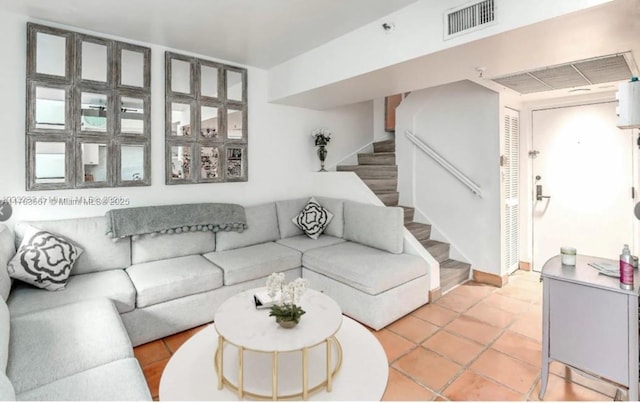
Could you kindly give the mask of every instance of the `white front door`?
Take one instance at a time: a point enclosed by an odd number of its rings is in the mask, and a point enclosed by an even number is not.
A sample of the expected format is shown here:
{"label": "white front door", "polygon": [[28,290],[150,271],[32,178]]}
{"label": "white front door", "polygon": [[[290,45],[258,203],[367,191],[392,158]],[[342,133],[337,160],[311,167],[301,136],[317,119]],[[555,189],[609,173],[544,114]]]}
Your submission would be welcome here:
{"label": "white front door", "polygon": [[633,223],[636,219],[633,214],[634,202],[632,197],[633,175],[633,137],[630,130],[621,130],[616,127],[616,103],[603,103],[538,110],[532,111],[532,149],[539,152],[533,161],[533,269],[540,270],[546,261],[559,253],[560,247],[565,246],[576,247],[579,254],[617,259],[624,244],[634,245]]}

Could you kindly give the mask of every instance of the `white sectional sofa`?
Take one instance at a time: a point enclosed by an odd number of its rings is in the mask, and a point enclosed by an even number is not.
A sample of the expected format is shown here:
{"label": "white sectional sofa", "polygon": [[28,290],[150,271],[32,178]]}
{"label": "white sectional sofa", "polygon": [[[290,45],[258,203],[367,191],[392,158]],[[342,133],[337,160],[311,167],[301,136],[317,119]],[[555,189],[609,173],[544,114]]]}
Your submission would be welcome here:
{"label": "white sectional sofa", "polygon": [[[290,221],[306,204],[309,198],[279,201],[245,208],[248,229],[243,232],[190,232],[125,238],[114,241],[106,236],[105,217],[17,223],[12,237],[7,229],[0,227],[0,371],[0,384],[0,399],[39,400],[148,400],[149,395],[141,370],[132,353],[132,347],[212,321],[217,308],[224,300],[241,291],[264,285],[266,277],[273,272],[284,272],[288,279],[307,277],[311,287],[326,293],[336,300],[345,314],[375,329],[379,329],[428,302],[429,276],[427,263],[419,257],[403,253],[403,211],[399,208],[370,206],[346,200],[317,197],[318,202],[335,216],[317,241],[308,237]],[[26,224],[63,236],[84,250],[75,263],[65,289],[61,291],[44,291],[17,281],[11,287],[5,268],[20,243]]]}

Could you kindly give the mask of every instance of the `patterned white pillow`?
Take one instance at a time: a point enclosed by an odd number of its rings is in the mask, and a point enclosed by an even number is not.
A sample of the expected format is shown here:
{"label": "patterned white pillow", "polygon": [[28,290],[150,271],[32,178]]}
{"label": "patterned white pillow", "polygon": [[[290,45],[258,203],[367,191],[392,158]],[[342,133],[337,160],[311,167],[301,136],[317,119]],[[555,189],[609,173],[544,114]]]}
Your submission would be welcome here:
{"label": "patterned white pillow", "polygon": [[61,236],[30,226],[25,231],[23,240],[16,254],[8,264],[8,270],[10,277],[20,280],[40,288],[52,291],[64,289],[74,263],[83,251],[82,249]]}
{"label": "patterned white pillow", "polygon": [[334,216],[331,212],[323,207],[312,197],[307,204],[297,216],[292,219],[293,223],[302,230],[308,236],[313,239],[317,239],[327,227]]}

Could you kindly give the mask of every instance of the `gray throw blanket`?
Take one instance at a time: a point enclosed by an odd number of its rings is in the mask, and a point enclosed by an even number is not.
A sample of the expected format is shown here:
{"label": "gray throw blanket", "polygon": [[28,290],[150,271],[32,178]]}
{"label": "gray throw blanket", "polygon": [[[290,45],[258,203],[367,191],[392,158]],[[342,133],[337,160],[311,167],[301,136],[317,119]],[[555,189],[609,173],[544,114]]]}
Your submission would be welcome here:
{"label": "gray throw blanket", "polygon": [[230,230],[241,232],[247,228],[244,207],[236,204],[214,203],[201,203],[197,204],[185,204],[128,208],[109,210],[105,215],[107,223],[107,235],[112,238],[122,238],[128,236],[138,236],[144,234],[168,233],[170,234],[191,231],[211,231]]}

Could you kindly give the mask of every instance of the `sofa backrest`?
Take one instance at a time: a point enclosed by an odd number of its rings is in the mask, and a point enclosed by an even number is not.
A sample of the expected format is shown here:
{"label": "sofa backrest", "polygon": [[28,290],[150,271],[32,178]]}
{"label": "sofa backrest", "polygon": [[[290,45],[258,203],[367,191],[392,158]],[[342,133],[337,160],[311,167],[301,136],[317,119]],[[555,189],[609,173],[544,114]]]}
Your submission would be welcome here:
{"label": "sofa backrest", "polygon": [[75,275],[114,269],[124,269],[131,265],[131,242],[130,237],[113,240],[106,235],[106,221],[103,215],[98,217],[79,218],[45,221],[17,222],[15,228],[16,247],[20,245],[25,229],[29,225],[60,235],[79,246],[84,250],[75,263],[71,273]]}
{"label": "sofa backrest", "polygon": [[344,201],[344,238],[349,241],[360,243],[364,245],[387,251],[393,253],[403,253],[404,231],[404,213],[402,208],[398,207],[389,207],[377,206],[349,201]]}
{"label": "sofa backrest", "polygon": [[136,264],[165,259],[198,254],[204,254],[215,251],[215,233],[208,231],[199,231],[195,232],[185,232],[177,234],[150,234],[132,238],[131,250],[132,254],[131,258],[132,264]]}
{"label": "sofa backrest", "polygon": [[4,300],[0,298],[0,401],[11,401],[15,400],[15,391],[10,381],[6,375],[6,371],[9,353],[10,321],[9,310]]}
{"label": "sofa backrest", "polygon": [[216,233],[216,251],[224,251],[267,242],[279,240],[280,238],[276,208],[276,204],[272,202],[253,206],[245,207],[246,220],[248,228],[241,233],[233,231],[221,231]]}
{"label": "sofa backrest", "polygon": [[[305,234],[304,232],[292,222],[292,219],[298,215],[312,197],[306,197],[304,198],[284,200],[276,202],[277,216],[281,239]],[[333,218],[323,233],[324,234],[342,238],[344,233],[343,200],[318,196],[314,196],[317,202],[333,214]]]}
{"label": "sofa backrest", "polygon": [[16,250],[14,245],[14,239],[8,227],[4,224],[0,224],[0,296],[3,301],[7,301],[11,286],[11,281],[7,269],[7,265],[14,255]]}

